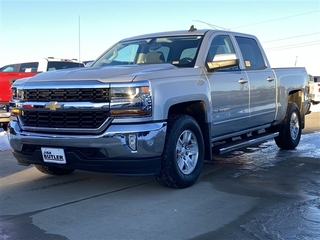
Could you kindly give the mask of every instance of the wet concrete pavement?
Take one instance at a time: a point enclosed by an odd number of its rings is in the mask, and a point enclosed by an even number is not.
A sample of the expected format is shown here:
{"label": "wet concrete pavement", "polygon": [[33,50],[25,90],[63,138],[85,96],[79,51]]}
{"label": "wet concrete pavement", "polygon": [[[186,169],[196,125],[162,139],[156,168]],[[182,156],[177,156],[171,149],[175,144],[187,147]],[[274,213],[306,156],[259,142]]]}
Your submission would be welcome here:
{"label": "wet concrete pavement", "polygon": [[180,190],[163,188],[151,177],[119,177],[107,174],[77,171],[70,175],[60,177],[44,175],[32,167],[18,166],[9,149],[0,153],[0,239],[125,239],[320,239],[320,113],[311,113],[307,119],[307,126],[297,149],[288,151],[279,150],[272,140],[259,145],[215,157],[212,162],[206,163],[199,180],[193,187]]}
{"label": "wet concrete pavement", "polygon": [[[271,153],[272,146],[267,147],[259,154],[255,153],[246,153],[233,157],[228,156],[227,159],[217,159],[216,164],[222,164],[222,170],[205,176],[201,179],[211,182],[214,189],[240,196],[254,197],[257,201],[254,207],[248,212],[235,221],[212,233],[205,234],[197,239],[306,239],[320,239],[320,157],[319,150],[314,156],[310,156],[306,149],[301,152],[285,152]],[[261,156],[268,154],[268,157],[261,158]],[[229,166],[224,166],[228,162]]]}

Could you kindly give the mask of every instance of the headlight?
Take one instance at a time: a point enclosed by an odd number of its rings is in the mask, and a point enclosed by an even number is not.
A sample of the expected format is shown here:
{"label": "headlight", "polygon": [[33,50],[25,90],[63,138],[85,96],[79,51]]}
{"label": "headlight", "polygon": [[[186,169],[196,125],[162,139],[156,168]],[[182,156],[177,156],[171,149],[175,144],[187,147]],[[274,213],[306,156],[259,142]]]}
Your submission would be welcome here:
{"label": "headlight", "polygon": [[18,94],[19,96],[17,88],[13,87],[11,87],[11,95],[10,104],[9,102],[10,107],[9,107],[11,115],[10,118],[11,121],[17,121],[17,115],[21,115],[21,109],[20,111],[17,107],[16,109],[16,104],[14,100],[18,100],[19,99]]}
{"label": "headlight", "polygon": [[11,100],[23,100],[24,96],[24,94],[23,90],[19,90],[19,89],[15,87],[11,87]]}
{"label": "headlight", "polygon": [[17,121],[17,116],[22,114],[22,113],[21,109],[17,106],[17,103],[21,100],[23,100],[24,96],[24,92],[18,88],[17,89],[16,84],[18,81],[18,80],[12,85],[11,90],[11,98],[9,104],[9,109],[11,114],[10,119],[12,121]]}
{"label": "headlight", "polygon": [[127,86],[121,85],[123,86],[118,86],[115,84],[111,86],[111,94],[110,111],[110,115],[114,117],[146,117],[152,115],[152,101],[149,86]]}

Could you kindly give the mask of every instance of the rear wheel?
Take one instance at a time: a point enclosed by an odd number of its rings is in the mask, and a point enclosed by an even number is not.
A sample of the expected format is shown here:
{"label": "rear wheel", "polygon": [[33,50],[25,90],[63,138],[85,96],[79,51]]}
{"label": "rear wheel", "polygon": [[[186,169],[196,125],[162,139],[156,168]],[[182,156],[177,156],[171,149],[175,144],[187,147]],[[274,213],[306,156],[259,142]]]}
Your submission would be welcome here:
{"label": "rear wheel", "polygon": [[193,118],[187,115],[171,115],[168,120],[168,126],[164,150],[162,158],[160,174],[156,176],[157,181],[163,186],[175,188],[185,188],[191,186],[197,181],[202,169],[204,158],[204,143],[202,134],[199,126]]}
{"label": "rear wheel", "polygon": [[299,144],[301,136],[302,126],[301,119],[301,115],[298,107],[295,102],[290,102],[288,105],[286,116],[283,122],[279,132],[279,136],[275,138],[275,141],[278,147],[282,149],[295,149],[298,144]]}
{"label": "rear wheel", "polygon": [[39,165],[38,164],[34,166],[40,171],[40,172],[51,175],[66,175],[71,173],[75,171],[74,169],[65,169],[52,166],[49,166]]}

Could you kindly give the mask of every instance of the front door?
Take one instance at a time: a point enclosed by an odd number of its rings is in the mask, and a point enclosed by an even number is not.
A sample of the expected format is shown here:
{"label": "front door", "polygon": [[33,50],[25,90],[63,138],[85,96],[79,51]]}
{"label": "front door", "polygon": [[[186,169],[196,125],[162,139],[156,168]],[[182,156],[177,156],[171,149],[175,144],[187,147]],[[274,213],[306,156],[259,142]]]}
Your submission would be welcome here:
{"label": "front door", "polygon": [[[212,111],[212,135],[214,138],[242,130],[248,128],[249,108],[249,81],[245,72],[237,67],[230,68],[226,68],[207,73],[208,80],[211,88]],[[213,37],[208,54],[207,60],[212,61],[216,54],[231,53],[235,53],[235,51],[229,36],[227,35],[218,35]]]}

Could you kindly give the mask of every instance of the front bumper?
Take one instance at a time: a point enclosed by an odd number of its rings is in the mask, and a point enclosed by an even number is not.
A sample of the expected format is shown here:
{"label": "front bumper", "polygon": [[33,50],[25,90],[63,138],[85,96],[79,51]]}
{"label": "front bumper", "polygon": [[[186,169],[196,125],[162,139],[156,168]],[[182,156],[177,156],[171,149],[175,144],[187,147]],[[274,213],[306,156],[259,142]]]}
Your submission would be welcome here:
{"label": "front bumper", "polygon": [[[92,171],[107,172],[124,175],[153,175],[159,173],[161,157],[163,151],[167,126],[166,122],[159,122],[143,124],[128,124],[110,125],[104,133],[99,135],[70,135],[55,133],[54,134],[29,132],[23,131],[20,127],[18,122],[11,121],[9,129],[9,140],[15,157],[19,163],[24,165],[37,164],[66,168]],[[44,162],[42,156],[41,147],[47,147],[64,149],[66,160],[66,164],[57,164]],[[132,150],[128,144],[129,138],[128,136],[133,134],[137,136],[137,150]]]}

